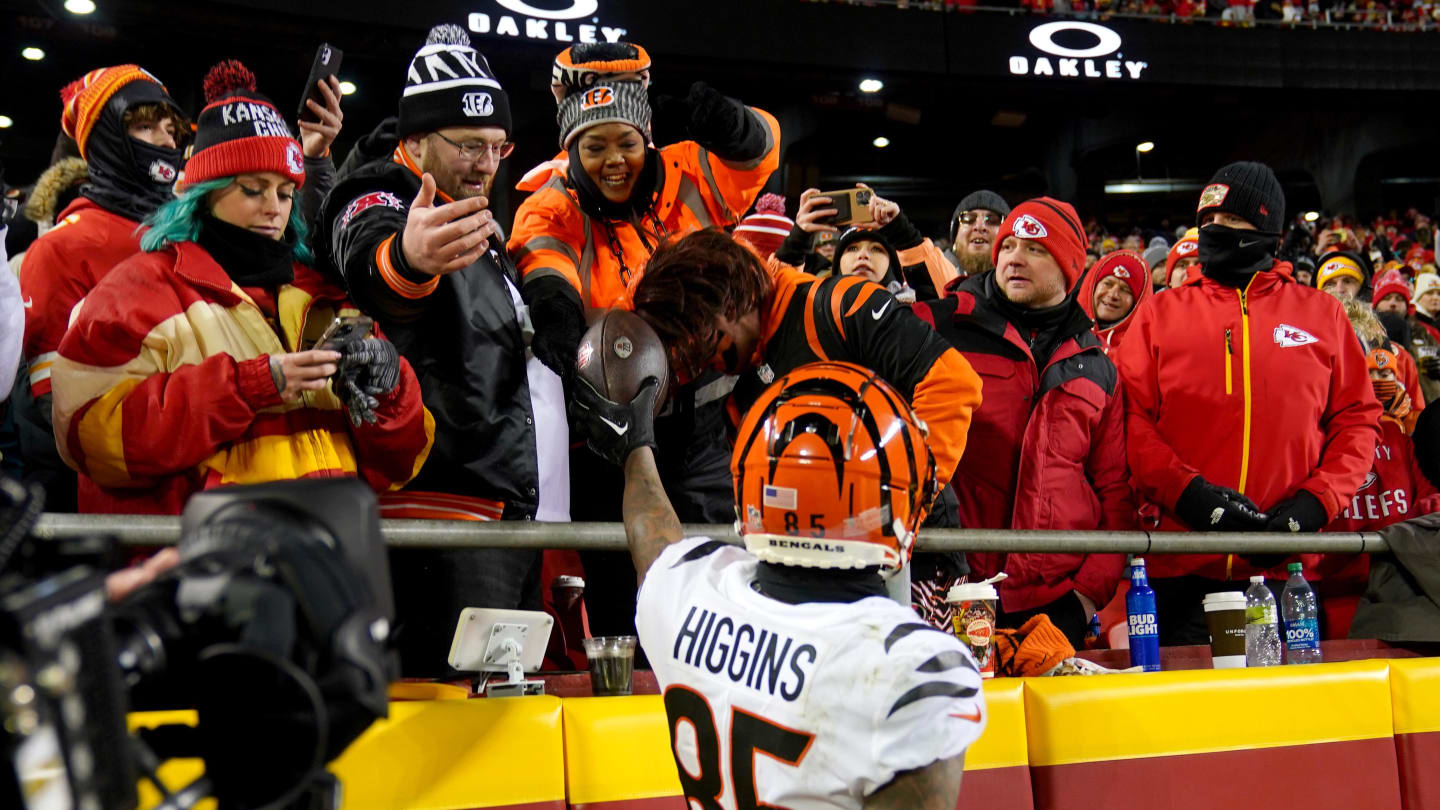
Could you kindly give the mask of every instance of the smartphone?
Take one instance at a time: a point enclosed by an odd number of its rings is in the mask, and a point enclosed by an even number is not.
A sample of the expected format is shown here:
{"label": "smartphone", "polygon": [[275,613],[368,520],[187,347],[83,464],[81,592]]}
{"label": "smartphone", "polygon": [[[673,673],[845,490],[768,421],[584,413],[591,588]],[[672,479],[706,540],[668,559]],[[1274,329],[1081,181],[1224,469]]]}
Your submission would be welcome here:
{"label": "smartphone", "polygon": [[316,122],[319,118],[308,108],[306,101],[313,99],[324,108],[326,102],[318,86],[319,81],[330,75],[337,75],[343,58],[343,50],[323,42],[317,50],[301,99],[297,119],[303,121]]}
{"label": "smartphone", "polygon": [[318,349],[337,350],[341,346],[357,338],[362,339],[371,335],[373,331],[373,320],[367,316],[346,316],[335,318],[316,342],[314,348]]}
{"label": "smartphone", "polygon": [[870,189],[852,188],[838,191],[824,192],[820,193],[831,200],[829,207],[836,209],[837,213],[825,223],[840,226],[874,222],[868,207],[872,196]]}

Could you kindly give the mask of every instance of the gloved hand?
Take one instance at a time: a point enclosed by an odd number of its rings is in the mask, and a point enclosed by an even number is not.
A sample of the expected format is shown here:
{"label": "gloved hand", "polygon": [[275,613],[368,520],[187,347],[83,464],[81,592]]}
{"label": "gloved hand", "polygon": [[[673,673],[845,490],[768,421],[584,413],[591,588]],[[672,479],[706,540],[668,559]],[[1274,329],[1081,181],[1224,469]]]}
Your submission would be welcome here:
{"label": "gloved hand", "polygon": [[1274,505],[1269,513],[1270,517],[1266,527],[1267,531],[1292,532],[1318,532],[1328,523],[1328,516],[1324,507],[1320,500],[1308,491],[1300,489],[1290,498]]}
{"label": "gloved hand", "polygon": [[595,390],[584,378],[577,375],[574,379],[573,393],[570,402],[570,416],[578,434],[586,439],[591,450],[617,466],[622,466],[632,451],[643,446],[656,447],[653,418],[655,401],[659,391],[659,380],[653,377],[647,378],[629,404],[617,403],[608,399]]}
{"label": "gloved hand", "polygon": [[651,91],[652,128],[657,145],[691,138],[722,159],[739,162],[757,159],[765,153],[768,132],[765,125],[747,112],[744,104],[721,93],[702,82],[694,82],[684,99]]}
{"label": "gloved hand", "polygon": [[1440,356],[1432,355],[1420,358],[1418,364],[1421,371],[1425,376],[1435,380],[1440,380]]}
{"label": "gloved hand", "polygon": [[1265,531],[1268,518],[1249,498],[1233,490],[1212,484],[1200,476],[1196,476],[1187,486],[1177,501],[1174,511],[1179,518],[1196,531]]}
{"label": "gloved hand", "polygon": [[531,353],[561,378],[568,392],[570,388],[578,349],[585,330],[584,312],[572,287],[561,278],[543,278],[522,288],[534,331],[530,346]]}
{"label": "gloved hand", "polygon": [[332,386],[336,395],[346,407],[352,424],[358,428],[362,423],[374,424],[378,419],[376,411],[380,406],[378,398],[392,393],[398,387],[400,372],[399,354],[394,345],[380,338],[369,337],[344,343],[335,348],[342,356]]}

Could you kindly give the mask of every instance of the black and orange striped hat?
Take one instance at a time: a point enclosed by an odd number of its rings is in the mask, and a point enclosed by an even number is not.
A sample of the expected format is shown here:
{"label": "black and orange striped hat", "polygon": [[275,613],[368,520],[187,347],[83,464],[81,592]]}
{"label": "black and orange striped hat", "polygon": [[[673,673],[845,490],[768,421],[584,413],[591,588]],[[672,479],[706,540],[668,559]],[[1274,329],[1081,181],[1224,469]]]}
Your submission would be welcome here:
{"label": "black and orange striped hat", "polygon": [[644,48],[636,44],[624,42],[606,42],[602,43],[580,43],[565,49],[556,57],[552,70],[551,90],[558,104],[574,92],[588,88],[600,81],[639,81],[644,89],[649,87],[651,60]]}

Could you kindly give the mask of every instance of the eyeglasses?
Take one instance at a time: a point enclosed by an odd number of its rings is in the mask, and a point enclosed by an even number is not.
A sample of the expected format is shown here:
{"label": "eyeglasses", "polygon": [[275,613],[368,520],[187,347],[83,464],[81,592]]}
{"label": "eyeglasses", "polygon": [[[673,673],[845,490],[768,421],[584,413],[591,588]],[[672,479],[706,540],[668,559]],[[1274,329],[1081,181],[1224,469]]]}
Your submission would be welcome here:
{"label": "eyeglasses", "polygon": [[508,141],[498,144],[482,142],[474,142],[463,144],[453,141],[437,131],[433,134],[457,149],[463,159],[474,162],[491,155],[497,159],[503,159],[507,157],[514,151],[515,143]]}
{"label": "eyeglasses", "polygon": [[982,218],[986,224],[996,228],[1002,223],[1004,218],[997,213],[985,211],[966,211],[959,214],[958,218],[963,224],[970,225],[975,224],[976,220]]}

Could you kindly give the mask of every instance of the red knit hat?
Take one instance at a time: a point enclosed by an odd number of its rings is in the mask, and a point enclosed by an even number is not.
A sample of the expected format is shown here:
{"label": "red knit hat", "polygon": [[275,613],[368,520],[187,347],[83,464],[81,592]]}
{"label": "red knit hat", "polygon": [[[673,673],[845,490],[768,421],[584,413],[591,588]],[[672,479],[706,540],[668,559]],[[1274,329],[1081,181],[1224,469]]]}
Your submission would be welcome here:
{"label": "red knit hat", "polygon": [[1073,287],[1085,270],[1085,256],[1089,243],[1080,219],[1072,206],[1068,203],[1047,197],[1039,197],[1024,202],[1012,209],[1001,225],[992,247],[992,260],[998,267],[1000,249],[1006,237],[1012,236],[1041,243],[1059,265],[1066,279],[1067,289]]}
{"label": "red knit hat", "polygon": [[1400,294],[1408,305],[1411,294],[1411,288],[1398,270],[1392,269],[1385,272],[1376,280],[1372,295],[1372,301],[1378,305],[1388,294]]}
{"label": "red knit hat", "polygon": [[755,205],[754,213],[744,218],[734,230],[735,237],[749,243],[761,257],[767,257],[776,252],[796,223],[785,215],[785,199],[780,194],[768,193],[761,196]]}
{"label": "red knit hat", "polygon": [[87,147],[90,135],[110,99],[124,86],[135,81],[152,82],[159,90],[158,100],[162,100],[175,107],[163,85],[158,79],[137,65],[126,64],[93,70],[67,85],[60,92],[63,107],[61,125],[65,134],[76,141],[81,157],[88,160]]}
{"label": "red knit hat", "polygon": [[198,116],[194,151],[186,165],[185,185],[254,172],[273,172],[284,176],[299,186],[305,182],[304,161],[300,143],[292,136],[284,118],[271,101],[257,92],[254,74],[239,61],[227,60],[212,67],[203,82],[207,105]]}
{"label": "red knit hat", "polygon": [[1134,251],[1126,250],[1117,250],[1103,256],[1093,266],[1091,271],[1095,276],[1096,285],[1106,277],[1113,276],[1125,282],[1137,302],[1141,299],[1142,287],[1150,284],[1148,268],[1142,256]]}

